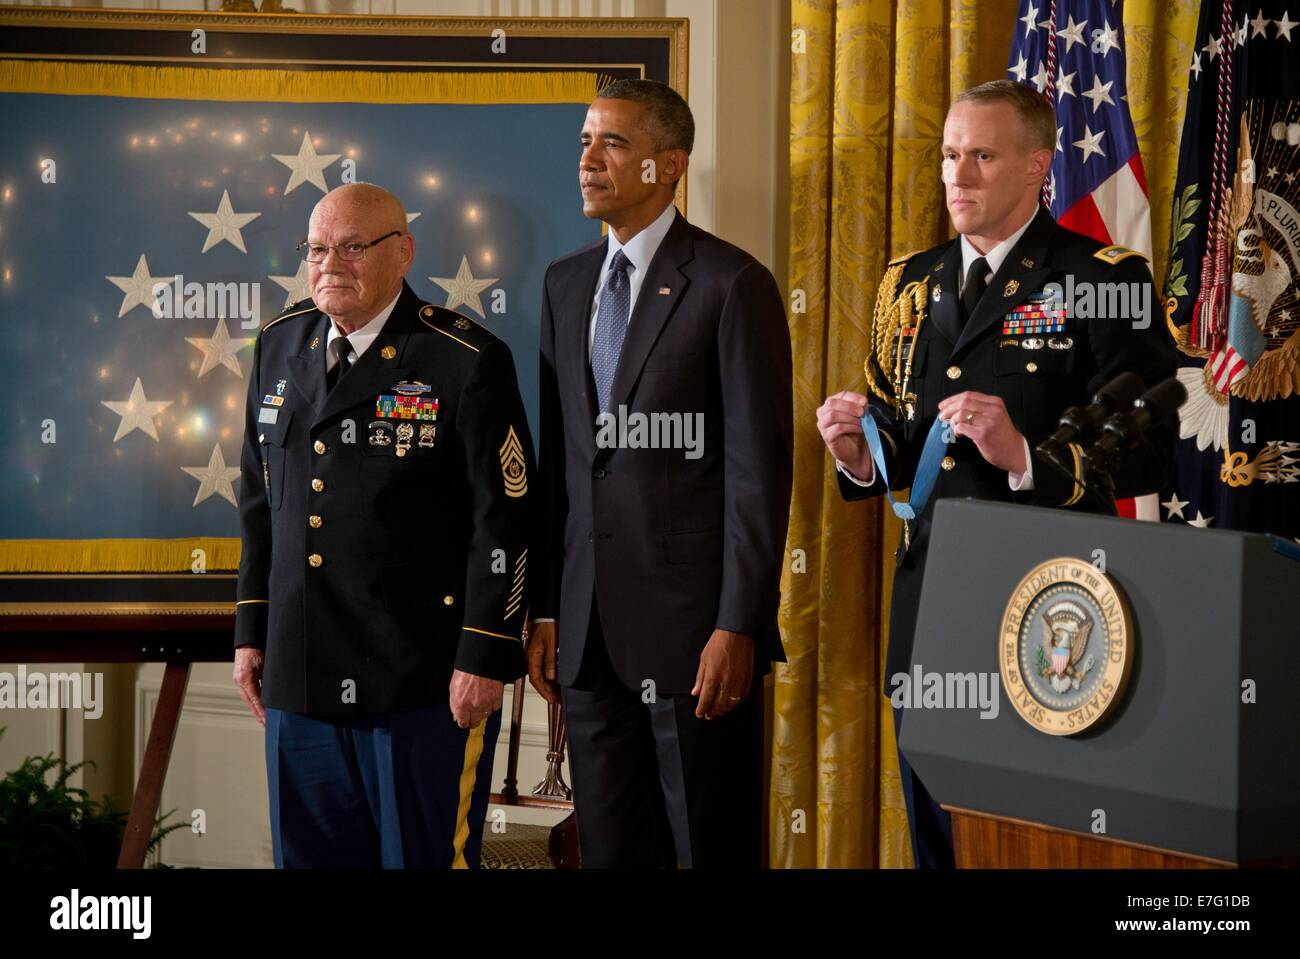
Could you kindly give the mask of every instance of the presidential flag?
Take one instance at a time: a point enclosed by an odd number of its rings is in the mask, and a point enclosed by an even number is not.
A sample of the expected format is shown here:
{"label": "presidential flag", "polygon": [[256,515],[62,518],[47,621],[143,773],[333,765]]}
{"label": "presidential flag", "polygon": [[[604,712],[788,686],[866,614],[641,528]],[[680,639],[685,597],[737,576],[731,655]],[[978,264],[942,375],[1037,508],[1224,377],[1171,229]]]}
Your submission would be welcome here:
{"label": "presidential flag", "polygon": [[1180,438],[1176,481],[1162,496],[1163,519],[1197,526],[1242,529],[1300,538],[1300,100],[1300,18],[1300,2],[1283,0],[1204,0],[1188,74],[1188,99],[1171,220],[1169,267],[1162,291],[1168,322],[1186,361],[1178,373],[1190,396],[1179,412]]}

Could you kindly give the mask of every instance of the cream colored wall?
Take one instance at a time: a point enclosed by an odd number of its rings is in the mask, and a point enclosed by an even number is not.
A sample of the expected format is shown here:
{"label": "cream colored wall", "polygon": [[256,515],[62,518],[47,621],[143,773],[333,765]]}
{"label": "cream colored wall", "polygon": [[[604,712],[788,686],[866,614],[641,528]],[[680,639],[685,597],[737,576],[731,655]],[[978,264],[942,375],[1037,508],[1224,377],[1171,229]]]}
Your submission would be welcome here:
{"label": "cream colored wall", "polygon": [[[771,269],[784,288],[787,195],[786,156],[789,0],[375,0],[288,0],[301,12],[443,16],[685,17],[690,20],[688,96],[698,129],[689,174],[689,218],[695,223],[746,249]],[[204,811],[206,834],[182,830],[165,840],[164,859],[171,864],[206,866],[270,866],[271,859],[261,732],[231,685],[229,664],[195,665],[162,800],[162,810],[178,810],[168,822],[191,821],[195,809]],[[0,769],[9,769],[25,754],[54,752],[71,760],[94,759],[99,767],[85,774],[86,787],[128,804],[161,680],[161,664],[138,667],[87,666],[105,671],[109,700],[102,719],[85,721],[77,712],[0,715],[11,730],[0,741]],[[525,791],[542,778],[545,769],[546,711],[540,698],[530,690],[525,705],[519,784]],[[141,9],[219,9],[219,3],[177,1],[101,4],[82,0],[75,3],[40,3],[35,6],[108,6]],[[510,822],[553,822],[557,814],[509,809]],[[504,727],[493,775],[493,787],[499,789],[505,766]],[[511,706],[507,689],[506,719]]]}

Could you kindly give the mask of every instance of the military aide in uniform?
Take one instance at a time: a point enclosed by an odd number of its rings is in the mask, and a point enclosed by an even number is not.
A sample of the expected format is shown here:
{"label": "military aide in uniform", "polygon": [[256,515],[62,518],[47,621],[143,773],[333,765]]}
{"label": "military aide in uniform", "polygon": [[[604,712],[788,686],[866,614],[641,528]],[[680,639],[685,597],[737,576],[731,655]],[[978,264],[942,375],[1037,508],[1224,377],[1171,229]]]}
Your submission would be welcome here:
{"label": "military aide in uniform", "polygon": [[[853,500],[884,494],[859,420],[869,405],[879,427],[890,487],[900,490],[912,484],[923,444],[936,416],[949,423],[956,442],[949,446],[927,508],[906,527],[897,555],[886,678],[908,671],[934,501],[943,497],[971,497],[1055,507],[1096,508],[1074,480],[1043,459],[1033,447],[1052,433],[1066,407],[1089,402],[1096,391],[1121,372],[1133,371],[1150,386],[1173,374],[1174,347],[1153,315],[1096,314],[1096,305],[1072,312],[1048,284],[1079,292],[1099,284],[1124,284],[1132,303],[1153,305],[1150,273],[1141,255],[1121,247],[1106,246],[1057,225],[1039,199],[1056,144],[1055,116],[1049,102],[1030,88],[1008,81],[993,81],[957,97],[944,127],[942,167],[949,211],[959,239],[892,261],[879,289],[871,355],[866,365],[871,396],[845,390],[828,398],[818,411],[818,427],[835,461],[843,498]],[[900,755],[900,767],[917,866],[952,865],[950,822]],[[1152,432],[1115,475],[1117,497],[1129,497],[1159,490],[1172,467],[1176,434],[1166,426]],[[895,709],[895,731],[902,726],[902,709]]]}
{"label": "military aide in uniform", "polygon": [[377,187],[355,183],[327,193],[313,211],[303,253],[309,264],[312,300],[298,303],[263,328],[256,342],[241,468],[242,557],[238,580],[235,682],[265,729],[274,859],[279,867],[477,867],[504,683],[525,673],[522,645],[528,482],[533,470],[531,442],[509,349],[491,334],[459,314],[422,303],[404,281],[415,251],[400,201]]}

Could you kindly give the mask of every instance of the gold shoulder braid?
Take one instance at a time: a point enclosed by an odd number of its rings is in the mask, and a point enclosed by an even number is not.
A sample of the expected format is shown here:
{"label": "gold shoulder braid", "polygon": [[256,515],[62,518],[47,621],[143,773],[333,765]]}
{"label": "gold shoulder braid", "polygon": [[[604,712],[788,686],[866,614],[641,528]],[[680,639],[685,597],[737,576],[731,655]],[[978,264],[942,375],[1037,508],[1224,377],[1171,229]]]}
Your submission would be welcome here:
{"label": "gold shoulder braid", "polygon": [[[927,281],[923,279],[907,284],[899,294],[896,288],[907,263],[898,263],[890,266],[882,279],[877,296],[870,351],[863,365],[868,386],[875,395],[895,408],[896,412],[910,420],[915,416],[915,394],[908,391],[912,372],[912,359],[920,327],[925,317],[925,307],[928,294]],[[889,391],[884,390],[877,379],[873,366],[890,377]]]}

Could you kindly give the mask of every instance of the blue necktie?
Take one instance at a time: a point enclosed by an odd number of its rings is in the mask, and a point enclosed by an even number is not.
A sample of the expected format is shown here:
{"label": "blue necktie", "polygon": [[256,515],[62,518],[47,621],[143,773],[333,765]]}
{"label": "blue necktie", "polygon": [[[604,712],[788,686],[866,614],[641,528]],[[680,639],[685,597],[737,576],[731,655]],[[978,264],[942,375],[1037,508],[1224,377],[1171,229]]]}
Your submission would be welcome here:
{"label": "blue necktie", "polygon": [[627,271],[632,264],[620,249],[612,259],[606,283],[600,297],[591,354],[591,363],[600,412],[608,412],[613,382],[625,338],[631,306],[630,281]]}

